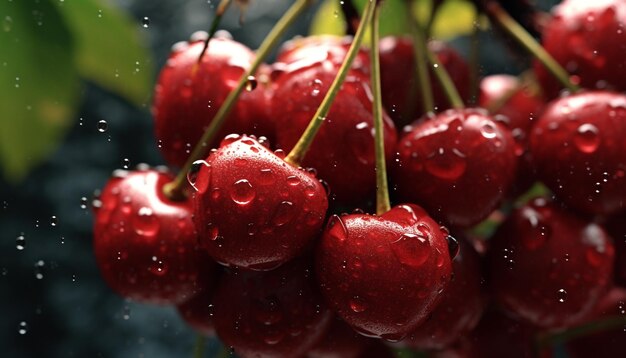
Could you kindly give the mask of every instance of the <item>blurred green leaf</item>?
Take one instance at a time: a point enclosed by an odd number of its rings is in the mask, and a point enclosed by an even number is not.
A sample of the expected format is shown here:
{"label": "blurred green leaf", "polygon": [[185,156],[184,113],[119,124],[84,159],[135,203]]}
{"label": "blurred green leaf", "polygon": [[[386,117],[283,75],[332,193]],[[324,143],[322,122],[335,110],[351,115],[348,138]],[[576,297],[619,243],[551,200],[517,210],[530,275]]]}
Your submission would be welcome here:
{"label": "blurred green leaf", "polygon": [[[326,0],[320,7],[313,19],[310,29],[310,34],[315,35],[324,34],[345,35],[345,20],[338,0]],[[405,0],[385,0],[382,5],[380,29],[381,37],[391,35],[399,35],[408,33],[409,29],[409,24],[406,9]],[[356,9],[362,11],[367,0],[354,0]]]}
{"label": "blurred green leaf", "polygon": [[55,2],[76,40],[75,62],[82,77],[92,81],[106,89],[123,97],[137,105],[142,105],[149,99],[153,86],[153,63],[145,42],[140,35],[141,25],[135,22],[126,14],[110,6],[108,1],[100,0],[75,0],[73,1]]}
{"label": "blurred green leaf", "polygon": [[2,111],[0,118],[0,164],[5,177],[10,181],[15,182],[25,176],[29,170],[50,153],[62,138],[73,117],[79,95],[79,79],[73,64],[73,48],[72,37],[56,7],[47,0],[21,0],[12,2],[0,1],[0,20],[2,24],[0,31],[0,105]]}

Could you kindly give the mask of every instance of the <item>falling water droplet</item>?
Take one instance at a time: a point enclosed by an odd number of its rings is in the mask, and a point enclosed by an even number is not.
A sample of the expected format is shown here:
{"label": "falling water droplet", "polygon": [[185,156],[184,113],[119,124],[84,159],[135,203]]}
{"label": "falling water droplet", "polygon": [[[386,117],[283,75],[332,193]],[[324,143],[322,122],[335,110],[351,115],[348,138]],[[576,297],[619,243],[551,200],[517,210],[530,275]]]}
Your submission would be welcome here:
{"label": "falling water droplet", "polygon": [[122,168],[125,169],[129,169],[130,165],[130,160],[128,158],[124,158],[122,161]]}
{"label": "falling water droplet", "polygon": [[567,298],[567,294],[566,290],[561,288],[557,292],[557,296],[558,302],[563,303],[565,302]]}
{"label": "falling water droplet", "polygon": [[35,264],[35,275],[36,279],[40,280],[43,279],[44,275],[43,276],[45,264],[46,263],[42,260],[38,260]]}
{"label": "falling water droplet", "polygon": [[131,312],[129,307],[128,306],[124,306],[122,316],[124,320],[129,320],[130,318],[130,314]]}
{"label": "falling water droplet", "polygon": [[10,32],[12,28],[13,24],[13,19],[9,16],[5,16],[4,20],[3,21],[3,28],[4,32]]}
{"label": "falling water droplet", "polygon": [[18,332],[21,335],[25,335],[27,332],[28,326],[26,322],[24,321],[23,321],[19,323]]}
{"label": "falling water droplet", "polygon": [[50,225],[54,227],[57,226],[58,222],[58,221],[57,217],[53,215],[50,220]]}
{"label": "falling water droplet", "polygon": [[148,28],[150,24],[150,20],[149,17],[143,17],[142,21],[142,25],[144,28]]}
{"label": "falling water droplet", "polygon": [[255,76],[248,76],[247,78],[246,85],[245,89],[250,92],[257,88],[258,82]]}
{"label": "falling water droplet", "polygon": [[20,234],[16,239],[16,246],[17,250],[24,250],[26,245],[26,240],[24,234]]}
{"label": "falling water droplet", "polygon": [[104,133],[108,128],[108,123],[104,120],[100,120],[97,125],[97,128],[99,132]]}
{"label": "falling water droplet", "polygon": [[80,207],[81,209],[86,210],[87,208],[88,201],[87,197],[81,197],[80,202]]}
{"label": "falling water droplet", "polygon": [[447,241],[450,258],[453,259],[457,256],[460,250],[459,242],[453,236],[449,235],[446,238]]}
{"label": "falling water droplet", "polygon": [[[210,169],[210,165],[206,161],[202,160],[196,160],[191,166],[187,174],[187,180],[192,187],[193,187],[195,191],[200,191],[198,180],[199,174],[204,165],[205,166]],[[207,181],[206,185],[208,185]]]}

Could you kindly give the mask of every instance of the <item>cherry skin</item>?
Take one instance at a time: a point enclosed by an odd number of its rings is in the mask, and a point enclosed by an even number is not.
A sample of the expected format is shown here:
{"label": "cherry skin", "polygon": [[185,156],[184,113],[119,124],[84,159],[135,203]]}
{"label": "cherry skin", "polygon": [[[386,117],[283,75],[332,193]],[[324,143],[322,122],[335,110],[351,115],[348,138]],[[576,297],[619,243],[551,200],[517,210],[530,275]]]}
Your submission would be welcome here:
{"label": "cherry skin", "polygon": [[[552,18],[547,23],[543,32],[542,46],[572,75],[573,82],[579,82],[581,86],[591,89],[600,88],[611,88],[618,91],[626,91],[626,32],[623,27],[626,20],[626,2],[613,0],[568,0],[562,2],[552,10]],[[535,73],[547,96],[553,98],[557,96],[562,85],[540,64],[535,63]]]}
{"label": "cherry skin", "polygon": [[462,336],[469,332],[478,324],[484,309],[486,300],[481,283],[482,278],[480,257],[470,244],[460,239],[460,251],[454,258],[452,262],[453,276],[447,290],[443,293],[441,301],[434,310],[428,320],[409,335],[402,343],[416,349],[442,349],[451,344]]}
{"label": "cherry skin", "polygon": [[344,321],[361,334],[393,341],[401,340],[427,318],[441,298],[441,292],[447,287],[451,272],[451,263],[447,245],[447,230],[443,230],[420,207],[413,205],[399,205],[382,215],[354,214],[343,216],[333,216],[325,229],[316,253],[316,269],[319,283],[328,304]]}
{"label": "cherry skin", "polygon": [[555,193],[559,199],[574,208],[592,214],[612,214],[622,210],[626,197],[626,143],[623,139],[626,135],[626,95],[602,91],[588,91],[557,99],[549,104],[533,128],[530,140],[530,149],[537,171],[538,177]]}
{"label": "cherry skin", "polygon": [[488,76],[482,79],[480,83],[479,106],[488,109],[498,107],[490,113],[496,116],[502,116],[517,143],[516,152],[519,158],[518,163],[518,171],[512,189],[512,195],[518,195],[527,190],[536,180],[529,149],[529,135],[533,124],[541,113],[545,103],[537,88],[526,86],[515,76],[501,74]]}
{"label": "cherry skin", "polygon": [[[387,111],[400,129],[425,113],[424,107],[415,70],[416,64],[412,40],[404,37],[386,37],[381,40],[380,46],[381,86],[382,91],[383,103]],[[466,101],[469,97],[470,82],[469,67],[460,55],[451,47],[442,42],[431,42],[427,45],[437,56],[440,62],[450,75],[463,100]],[[450,107],[446,94],[431,69],[430,74],[434,103],[438,110],[443,110]]]}
{"label": "cherry skin", "polygon": [[[344,204],[359,206],[375,197],[375,166],[372,106],[371,90],[368,83],[358,75],[348,75],[331,108],[303,161],[303,166],[315,168],[321,178],[329,184],[332,197]],[[294,147],[321,103],[336,75],[336,70],[332,62],[326,61],[317,65],[291,72],[285,72],[276,80],[271,112],[275,120],[277,147],[287,151]],[[384,114],[384,136],[387,160],[391,160],[396,139],[396,131],[390,119]]]}
{"label": "cherry skin", "polygon": [[515,210],[498,230],[492,240],[490,251],[489,270],[495,300],[513,314],[539,327],[552,328],[562,328],[574,325],[583,321],[606,291],[612,277],[614,254],[614,247],[612,241],[603,228],[576,216],[541,198],[536,198],[529,203]]}
{"label": "cherry skin", "polygon": [[[176,44],[166,64],[161,71],[155,90],[153,109],[156,136],[160,150],[167,163],[173,166],[182,167],[194,147],[228,95],[236,86],[241,76],[249,69],[255,55],[249,48],[224,36],[212,39],[200,63],[198,59],[203,47],[205,33],[201,36],[194,35],[190,41]],[[209,143],[209,147],[215,147],[224,136],[233,133],[255,134],[268,136],[272,134],[271,124],[266,113],[268,97],[262,75],[258,75],[256,80],[250,83],[250,91],[243,92],[214,142]]]}
{"label": "cherry skin", "polygon": [[475,109],[454,109],[443,112],[432,118],[416,124],[403,136],[396,147],[398,159],[393,163],[392,182],[397,189],[395,194],[399,200],[406,200],[419,203],[425,207],[431,215],[451,226],[467,227],[477,223],[486,218],[499,204],[513,180],[516,169],[515,143],[510,131],[503,125],[497,122],[483,110]]}
{"label": "cherry skin", "polygon": [[224,344],[234,348],[234,353],[241,357],[301,357],[323,337],[331,322],[332,314],[324,304],[314,281],[313,272],[308,263],[297,259],[275,270],[266,272],[234,271],[227,273],[219,285],[215,298],[215,325],[217,334]]}
{"label": "cherry skin", "polygon": [[196,167],[197,173],[192,173],[191,181],[196,190],[193,197],[194,209],[194,221],[198,230],[200,243],[217,262],[224,265],[259,270],[272,269],[301,254],[321,230],[328,205],[325,189],[310,172],[292,166],[251,137],[231,135],[224,140],[219,148],[211,153],[204,163]]}
{"label": "cherry skin", "polygon": [[[624,328],[622,324],[612,329],[608,329],[582,336],[567,343],[567,348],[568,356],[574,358],[581,358],[590,357],[603,358],[618,357],[624,355]],[[623,321],[626,311],[626,289],[619,287],[613,287],[605,296],[594,309],[593,317],[588,320],[588,324],[595,320],[607,319],[613,317],[621,317]]]}
{"label": "cherry skin", "polygon": [[614,280],[616,284],[626,287],[626,219],[624,214],[622,213],[611,218],[605,225],[608,232],[614,240],[615,252],[615,259]]}
{"label": "cherry skin", "polygon": [[[317,66],[321,64],[327,67],[331,67],[338,70],[350,48],[352,41],[352,37],[348,36],[341,37],[330,35],[320,35],[316,36],[298,37],[284,43],[281,48],[277,56],[276,62],[272,66],[272,77],[276,78],[286,72],[291,73]],[[367,81],[370,81],[370,60],[368,52],[362,49],[358,53],[350,69],[350,74],[358,76]]]}
{"label": "cherry skin", "polygon": [[198,281],[204,276],[203,272],[211,271],[214,264],[198,247],[196,232],[192,220],[192,206],[189,200],[179,202],[170,201],[162,192],[163,186],[174,178],[170,174],[153,170],[130,171],[116,171],[104,188],[94,208],[94,251],[102,276],[112,289],[123,296],[140,302],[162,304],[175,304],[183,302],[193,296],[200,286]]}
{"label": "cherry skin", "polygon": [[356,358],[361,357],[364,352],[375,340],[367,338],[357,333],[347,324],[336,316],[332,321],[328,330],[324,337],[306,355],[307,358]]}
{"label": "cherry skin", "polygon": [[209,275],[205,274],[203,278],[202,274],[198,282],[199,286],[196,293],[189,299],[177,306],[177,310],[181,318],[198,333],[207,336],[215,336],[214,317],[214,298],[219,280],[219,271],[215,270]]}

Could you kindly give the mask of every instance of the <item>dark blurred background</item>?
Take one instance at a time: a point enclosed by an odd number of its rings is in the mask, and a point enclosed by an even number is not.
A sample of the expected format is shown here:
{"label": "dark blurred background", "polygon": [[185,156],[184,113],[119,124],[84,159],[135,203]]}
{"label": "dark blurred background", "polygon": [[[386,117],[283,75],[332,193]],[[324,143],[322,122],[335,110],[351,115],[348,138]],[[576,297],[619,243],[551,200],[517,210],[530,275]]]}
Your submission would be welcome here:
{"label": "dark blurred background", "polygon": [[[3,357],[190,357],[196,335],[180,319],[173,308],[142,305],[127,301],[113,293],[100,278],[92,252],[92,219],[90,203],[94,190],[103,187],[113,169],[145,163],[152,165],[163,164],[154,140],[149,98],[133,104],[125,97],[105,89],[89,80],[82,80],[78,92],[80,98],[57,145],[21,177],[0,176],[0,304],[2,315],[0,322],[0,345]],[[160,68],[165,62],[172,44],[188,38],[194,31],[207,29],[219,0],[179,0],[173,1],[118,0],[111,2],[129,17],[149,56],[136,71],[149,71],[148,79],[153,82]],[[244,24],[239,24],[239,10],[231,8],[221,25],[237,40],[255,48],[291,2],[286,0],[255,0],[247,11]],[[497,41],[482,41],[481,60],[483,73],[507,72],[516,74],[525,66]],[[1,11],[8,11],[11,0],[0,0],[1,31],[11,36],[17,20]],[[314,9],[297,23],[288,36],[307,35]],[[0,108],[0,131],[23,119],[10,117]],[[32,134],[19,139],[27,147],[41,140],[35,127]],[[466,55],[468,50],[467,36],[460,36],[452,44]],[[0,80],[27,75],[10,73],[5,61],[0,68]],[[11,51],[12,36],[0,37],[0,52]],[[222,349],[216,341],[210,341],[207,356],[217,356]],[[9,101],[18,93],[0,91],[0,96]],[[96,45],[105,38],[83,34]],[[96,21],[99,14],[93,13],[85,22]],[[15,153],[5,148],[3,160]],[[545,9],[555,2],[542,1],[540,5]],[[32,13],[47,21],[46,12]],[[133,77],[120,75],[122,81],[133,81]],[[62,3],[81,0],[49,0]],[[42,57],[37,61],[49,61],[51,57]],[[492,37],[489,32],[480,37]]]}

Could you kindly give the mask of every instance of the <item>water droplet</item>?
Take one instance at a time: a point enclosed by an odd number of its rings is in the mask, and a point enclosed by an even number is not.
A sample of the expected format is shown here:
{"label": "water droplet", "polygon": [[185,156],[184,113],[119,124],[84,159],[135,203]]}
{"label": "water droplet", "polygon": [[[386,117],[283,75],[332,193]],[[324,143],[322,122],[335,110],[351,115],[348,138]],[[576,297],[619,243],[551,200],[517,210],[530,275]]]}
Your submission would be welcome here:
{"label": "water droplet", "polygon": [[282,201],[277,207],[272,218],[272,222],[274,226],[281,226],[286,224],[292,220],[295,215],[294,204],[288,201]]}
{"label": "water droplet", "polygon": [[311,85],[312,89],[310,94],[314,97],[318,96],[321,90],[322,82],[322,81],[318,79],[314,79]]}
{"label": "water droplet", "polygon": [[4,20],[3,21],[3,28],[4,32],[10,32],[12,28],[13,24],[13,19],[9,16],[5,16]]}
{"label": "water droplet", "polygon": [[142,22],[143,29],[144,28],[148,28],[150,24],[150,20],[149,17],[143,17]]}
{"label": "water droplet", "polygon": [[566,290],[561,288],[557,292],[557,296],[558,302],[563,303],[565,302],[567,298],[567,294]]}
{"label": "water droplet", "polygon": [[446,150],[443,148],[439,148],[439,150],[428,157],[425,166],[427,171],[434,176],[446,180],[455,180],[460,178],[465,172],[467,165],[465,155],[456,149]]}
{"label": "water droplet", "polygon": [[539,213],[532,209],[526,209],[522,210],[522,214],[526,219],[525,223],[526,225],[525,229],[522,233],[521,240],[525,247],[530,250],[534,250],[542,246],[551,235],[551,231],[550,227],[542,218]]}
{"label": "water droplet", "polygon": [[580,126],[578,128],[574,138],[574,142],[576,146],[581,152],[586,153],[591,153],[595,152],[598,147],[600,143],[599,131],[597,127],[592,124],[587,123]]}
{"label": "water droplet", "polygon": [[358,313],[364,312],[367,308],[367,306],[359,296],[354,296],[352,300],[349,301],[350,308],[353,312]]}
{"label": "water droplet", "polygon": [[99,122],[98,120],[97,127],[98,131],[102,133],[106,132],[106,131],[108,128],[108,123],[104,120],[100,120]]}
{"label": "water droplet", "polygon": [[279,323],[283,317],[282,308],[280,302],[276,296],[272,295],[270,296],[259,300],[254,303],[253,309],[256,320],[264,325],[269,326]]}
{"label": "water droplet", "polygon": [[210,165],[206,161],[202,160],[196,160],[192,165],[189,170],[187,174],[187,180],[192,187],[196,191],[201,191],[200,188],[201,187],[205,188],[202,191],[203,193],[208,185],[208,180],[204,181],[204,179],[201,184],[198,181],[200,171],[204,167],[210,168]]}
{"label": "water droplet", "polygon": [[21,335],[25,335],[27,332],[28,326],[26,322],[24,321],[23,321],[19,323],[18,329],[18,333]]}
{"label": "water droplet", "polygon": [[276,331],[271,331],[265,334],[264,341],[266,344],[271,345],[275,345],[281,342],[285,335],[285,334],[282,330],[278,330]]}
{"label": "water droplet", "polygon": [[88,201],[87,197],[81,197],[80,202],[80,207],[81,209],[86,210],[87,208]]}
{"label": "water droplet", "polygon": [[484,121],[480,129],[482,136],[488,139],[492,139],[496,137],[497,135],[496,128],[495,124],[490,121]]}
{"label": "water droplet", "polygon": [[328,234],[339,241],[342,242],[346,240],[348,235],[348,231],[346,226],[342,219],[337,215],[333,215],[330,219],[328,223]]}
{"label": "water droplet", "polygon": [[287,179],[286,178],[288,184],[292,186],[296,186],[300,184],[300,179],[296,176],[288,176]]}
{"label": "water droplet", "polygon": [[35,275],[36,279],[40,280],[43,279],[44,275],[43,276],[44,272],[45,262],[42,260],[38,260],[35,264]]}
{"label": "water droplet", "polygon": [[128,158],[124,158],[122,161],[122,168],[125,169],[129,169],[130,165],[130,160]]}
{"label": "water droplet", "polygon": [[431,247],[429,242],[425,237],[412,233],[404,233],[396,240],[391,243],[391,247],[396,257],[402,264],[413,267],[418,267],[425,263],[430,256]]}
{"label": "water droplet", "polygon": [[246,91],[252,91],[257,88],[258,84],[258,83],[257,79],[253,76],[248,76],[247,79],[245,87]]}
{"label": "water droplet", "polygon": [[447,241],[450,258],[453,259],[457,256],[460,250],[459,242],[452,236],[448,235],[446,238]]}
{"label": "water droplet", "polygon": [[256,192],[249,181],[245,179],[241,179],[233,183],[230,194],[232,200],[238,204],[243,205],[249,204],[256,196]]}
{"label": "water droplet", "polygon": [[26,245],[26,240],[24,235],[22,234],[16,238],[16,246],[17,250],[24,250]]}
{"label": "water droplet", "polygon": [[50,225],[54,227],[57,226],[58,222],[58,221],[57,217],[53,215],[50,220]]}
{"label": "water droplet", "polygon": [[150,237],[154,237],[158,232],[160,228],[160,224],[159,221],[153,213],[152,209],[145,207],[141,207],[133,219],[133,225],[135,232],[139,235]]}
{"label": "water droplet", "polygon": [[157,276],[162,276],[166,274],[168,270],[168,267],[163,261],[159,260],[156,256],[152,256],[152,263],[149,268],[149,271],[153,274]]}

